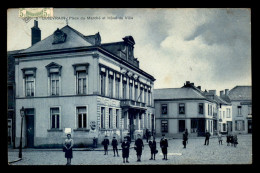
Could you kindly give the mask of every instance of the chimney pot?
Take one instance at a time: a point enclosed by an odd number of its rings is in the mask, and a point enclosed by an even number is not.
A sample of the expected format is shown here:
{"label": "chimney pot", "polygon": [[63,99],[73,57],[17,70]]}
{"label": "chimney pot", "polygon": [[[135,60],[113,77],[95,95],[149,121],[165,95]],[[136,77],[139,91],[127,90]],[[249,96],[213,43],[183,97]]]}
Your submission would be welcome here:
{"label": "chimney pot", "polygon": [[194,85],[194,83],[189,83],[192,85]]}
{"label": "chimney pot", "polygon": [[223,96],[224,92],[222,89],[220,92],[220,96]]}
{"label": "chimney pot", "polygon": [[190,81],[186,81],[186,85],[191,83],[190,82]]}
{"label": "chimney pot", "polygon": [[196,87],[201,90],[201,86]]}
{"label": "chimney pot", "polygon": [[209,93],[216,95],[216,90],[209,90]]}
{"label": "chimney pot", "polygon": [[225,95],[228,95],[229,93],[229,89],[225,89]]}

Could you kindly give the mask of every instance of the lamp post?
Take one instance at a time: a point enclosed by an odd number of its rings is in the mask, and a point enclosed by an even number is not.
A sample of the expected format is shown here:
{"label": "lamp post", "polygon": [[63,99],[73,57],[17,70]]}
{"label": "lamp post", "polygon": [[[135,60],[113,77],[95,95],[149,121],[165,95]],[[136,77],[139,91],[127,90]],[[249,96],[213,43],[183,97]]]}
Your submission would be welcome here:
{"label": "lamp post", "polygon": [[22,158],[22,135],[23,123],[23,119],[25,114],[25,110],[23,106],[21,110],[20,108],[21,122],[21,131],[20,140],[19,155],[19,156],[17,157]]}

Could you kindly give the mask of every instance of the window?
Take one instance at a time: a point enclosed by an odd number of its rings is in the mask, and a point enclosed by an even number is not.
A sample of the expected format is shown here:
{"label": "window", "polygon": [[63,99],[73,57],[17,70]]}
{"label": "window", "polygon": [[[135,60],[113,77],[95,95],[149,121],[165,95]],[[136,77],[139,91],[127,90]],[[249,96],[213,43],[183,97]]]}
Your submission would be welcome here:
{"label": "window", "polygon": [[227,124],[223,123],[223,131],[226,131],[226,125]]}
{"label": "window", "polygon": [[136,84],[135,89],[135,99],[137,102],[138,96],[138,86]]}
{"label": "window", "polygon": [[119,98],[119,88],[120,84],[119,86],[120,82],[120,78],[117,78],[115,81],[115,97],[118,98]]}
{"label": "window", "polygon": [[101,95],[104,96],[105,96],[105,95],[106,91],[105,93],[106,85],[106,79],[105,81],[106,78],[105,73],[101,73],[100,75],[101,85]]}
{"label": "window", "polygon": [[116,109],[116,128],[119,128],[119,111],[120,110]]}
{"label": "window", "polygon": [[238,110],[238,116],[241,116],[241,112],[242,106],[237,106]]}
{"label": "window", "polygon": [[129,99],[132,100],[132,87],[133,89],[132,85],[133,86],[130,82],[129,84]]}
{"label": "window", "polygon": [[108,119],[109,122],[109,128],[113,128],[113,117],[112,108],[109,108],[109,118],[108,116],[109,120]]}
{"label": "window", "polygon": [[220,110],[219,113],[219,119],[222,119],[222,115]]}
{"label": "window", "polygon": [[34,96],[34,79],[33,75],[26,75],[25,78],[25,90],[26,96]]}
{"label": "window", "polygon": [[252,106],[248,106],[248,115],[252,115]]}
{"label": "window", "polygon": [[60,127],[60,115],[59,108],[51,108],[50,111],[51,115],[50,119],[51,117],[51,129],[59,129]]}
{"label": "window", "polygon": [[87,118],[86,107],[77,107],[77,116],[78,128],[87,128]]}
{"label": "window", "polygon": [[180,103],[179,106],[179,114],[185,114],[185,104],[184,103]]}
{"label": "window", "polygon": [[210,115],[210,105],[208,103],[208,115]]}
{"label": "window", "polygon": [[151,105],[151,94],[149,90],[148,93],[148,105]]}
{"label": "window", "polygon": [[161,114],[163,115],[167,115],[167,104],[162,104],[161,107]]}
{"label": "window", "polygon": [[147,98],[146,100],[147,94],[146,90],[144,90],[144,103],[146,103],[146,102]]}
{"label": "window", "polygon": [[59,95],[59,77],[58,73],[51,73],[50,76],[50,85],[51,89],[50,87],[51,95]]}
{"label": "window", "polygon": [[226,117],[228,118],[232,117],[231,116],[230,108],[227,108],[226,110],[227,114]]}
{"label": "window", "polygon": [[77,94],[86,94],[86,75],[87,77],[86,71],[77,71]]}
{"label": "window", "polygon": [[238,120],[236,121],[235,122],[235,130],[238,131],[243,131],[245,129],[244,125],[244,121],[242,120]]}
{"label": "window", "polygon": [[140,102],[143,102],[143,88],[140,88],[140,97],[139,95],[140,99]]}
{"label": "window", "polygon": [[198,122],[199,121],[195,120],[191,119],[191,133],[196,133],[197,132]]}
{"label": "window", "polygon": [[185,130],[185,120],[179,120],[179,132],[184,132]]}
{"label": "window", "polygon": [[101,118],[100,116],[101,123],[100,121],[101,128],[105,128],[105,108],[103,107],[101,107]]}
{"label": "window", "polygon": [[199,103],[199,114],[203,114],[204,113],[203,110],[203,103]]}
{"label": "window", "polygon": [[108,95],[109,97],[113,97],[113,76],[109,76],[109,90]]}
{"label": "window", "polygon": [[123,88],[122,86],[123,94],[123,99],[126,99],[126,84],[127,86],[126,81],[123,81]]}
{"label": "window", "polygon": [[223,111],[223,119],[225,119],[225,111]]}
{"label": "window", "polygon": [[168,133],[168,121],[166,120],[161,120],[161,132],[164,133]]}

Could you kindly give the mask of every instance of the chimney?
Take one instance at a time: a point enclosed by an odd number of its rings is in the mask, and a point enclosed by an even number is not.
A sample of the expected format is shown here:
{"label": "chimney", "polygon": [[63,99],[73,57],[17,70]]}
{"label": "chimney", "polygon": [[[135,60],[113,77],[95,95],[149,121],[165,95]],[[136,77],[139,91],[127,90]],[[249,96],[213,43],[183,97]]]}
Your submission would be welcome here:
{"label": "chimney", "polygon": [[32,45],[33,45],[38,42],[41,41],[41,31],[38,27],[38,21],[34,20],[34,25],[31,29],[31,31]]}
{"label": "chimney", "polygon": [[209,93],[216,95],[216,90],[209,90]]}
{"label": "chimney", "polygon": [[220,96],[223,96],[224,95],[224,91],[222,89],[220,92]]}
{"label": "chimney", "polygon": [[201,86],[196,87],[201,90]]}
{"label": "chimney", "polygon": [[186,85],[189,85],[190,83],[190,81],[186,81]]}
{"label": "chimney", "polygon": [[194,83],[190,83],[190,84],[194,86]]}
{"label": "chimney", "polygon": [[229,89],[225,89],[225,95],[227,96],[229,93]]}

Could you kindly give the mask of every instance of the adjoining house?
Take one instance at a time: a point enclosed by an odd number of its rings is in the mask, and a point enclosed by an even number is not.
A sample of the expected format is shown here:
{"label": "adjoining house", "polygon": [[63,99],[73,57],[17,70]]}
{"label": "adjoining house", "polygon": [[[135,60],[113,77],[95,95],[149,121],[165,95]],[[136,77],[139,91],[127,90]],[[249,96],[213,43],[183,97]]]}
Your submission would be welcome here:
{"label": "adjoining house", "polygon": [[156,118],[156,135],[160,136],[161,134],[165,134],[166,136],[180,138],[185,129],[187,129],[189,133],[189,136],[203,136],[207,129],[213,136],[214,130],[213,121],[217,119],[217,102],[210,98],[206,97],[200,86],[196,87],[195,88],[194,83],[187,81],[182,88],[177,88],[155,89],[154,92],[155,116]]}
{"label": "adjoining house", "polygon": [[103,44],[101,42],[101,37],[99,33],[92,35],[86,36],[67,25],[53,32],[54,33],[41,41],[41,31],[38,26],[38,21],[34,21],[34,25],[32,29],[32,46],[14,54],[15,60],[16,108],[15,112],[16,120],[16,148],[19,144],[21,124],[20,110],[23,106],[26,110],[22,134],[23,146],[30,147],[57,147],[61,145],[66,137],[66,133],[71,133],[76,145],[83,145],[84,146],[92,144],[93,137],[97,137],[99,144],[106,134],[111,138],[115,136],[120,140],[124,136],[129,134],[133,140],[137,134],[143,134],[144,129],[154,130],[154,110],[153,97],[154,77],[139,68],[139,61],[134,56],[134,48],[135,42],[132,36],[123,37],[123,41]]}
{"label": "adjoining house", "polygon": [[237,86],[235,87],[229,91],[230,90],[225,90],[226,94],[221,96],[223,99],[232,104],[232,120],[233,124],[232,127],[233,132],[240,134],[243,134],[252,133],[252,87],[250,86]]}

